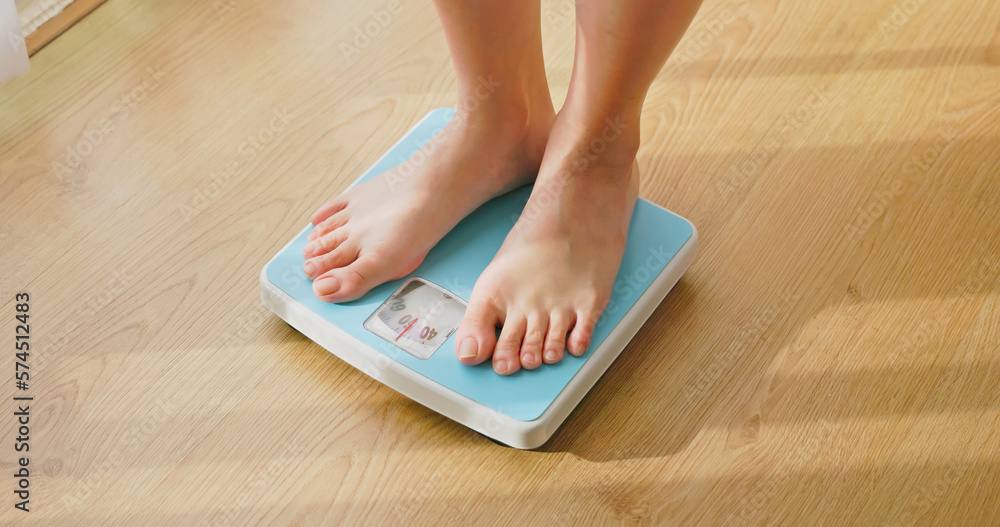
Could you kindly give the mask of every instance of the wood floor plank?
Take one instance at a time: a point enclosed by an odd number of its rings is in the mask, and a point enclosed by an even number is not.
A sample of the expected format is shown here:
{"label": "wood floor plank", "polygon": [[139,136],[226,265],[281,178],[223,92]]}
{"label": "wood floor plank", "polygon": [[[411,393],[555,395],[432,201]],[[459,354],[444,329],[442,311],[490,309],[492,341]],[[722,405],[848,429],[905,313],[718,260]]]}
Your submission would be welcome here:
{"label": "wood floor plank", "polygon": [[[502,448],[373,381],[289,328],[259,304],[257,278],[261,267],[307,220],[309,212],[343,189],[429,110],[456,104],[454,73],[432,4],[406,1],[373,38],[357,37],[385,3],[245,0],[216,2],[112,0],[33,55],[31,73],[0,86],[0,290],[4,314],[14,313],[14,294],[25,289],[32,294],[32,512],[2,508],[0,523],[134,525],[354,524],[985,525],[999,523],[1000,411],[995,396],[1000,386],[1000,16],[991,2],[878,0],[866,3],[709,0],[648,94],[641,133],[642,196],[692,219],[701,234],[698,260],[548,445],[532,453]],[[565,98],[573,54],[573,1],[543,1],[544,49],[555,102]],[[14,429],[5,424],[3,444],[14,444]],[[13,355],[7,353],[0,368],[13,371]],[[10,450],[0,466],[14,471]]]}

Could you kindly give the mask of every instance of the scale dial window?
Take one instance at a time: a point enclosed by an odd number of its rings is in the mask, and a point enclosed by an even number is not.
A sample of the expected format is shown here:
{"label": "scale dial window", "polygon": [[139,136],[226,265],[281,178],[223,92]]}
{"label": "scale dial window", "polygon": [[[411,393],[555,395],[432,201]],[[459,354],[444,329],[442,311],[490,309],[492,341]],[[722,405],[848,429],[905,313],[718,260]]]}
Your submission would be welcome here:
{"label": "scale dial window", "polygon": [[461,299],[440,286],[418,277],[413,277],[405,282],[368,317],[364,324],[366,329],[401,349],[420,359],[427,359],[455,332],[465,313],[466,303]]}

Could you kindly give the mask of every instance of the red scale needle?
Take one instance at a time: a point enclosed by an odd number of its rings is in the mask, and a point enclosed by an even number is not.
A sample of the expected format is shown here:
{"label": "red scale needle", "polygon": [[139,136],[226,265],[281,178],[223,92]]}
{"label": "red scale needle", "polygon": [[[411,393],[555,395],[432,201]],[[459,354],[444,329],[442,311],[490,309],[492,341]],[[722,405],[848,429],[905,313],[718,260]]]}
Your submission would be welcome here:
{"label": "red scale needle", "polygon": [[397,341],[408,331],[414,326],[418,319],[414,317],[414,320],[397,336],[395,340]]}

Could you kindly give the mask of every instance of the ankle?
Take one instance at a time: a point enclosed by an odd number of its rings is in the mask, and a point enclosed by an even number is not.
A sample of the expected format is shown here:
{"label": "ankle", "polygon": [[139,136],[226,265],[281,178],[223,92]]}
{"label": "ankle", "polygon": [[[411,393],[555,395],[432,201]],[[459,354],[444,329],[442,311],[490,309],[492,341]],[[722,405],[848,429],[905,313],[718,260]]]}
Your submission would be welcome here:
{"label": "ankle", "polygon": [[547,135],[555,118],[555,113],[546,84],[523,79],[513,83],[503,83],[492,77],[479,76],[476,80],[459,86],[459,100],[455,118],[468,132],[481,131],[498,138],[529,134],[541,129]]}
{"label": "ankle", "polygon": [[474,111],[459,108],[450,125],[458,136],[474,144],[488,144],[497,151],[503,151],[505,147],[528,148],[528,153],[540,159],[542,154],[555,118],[554,112],[549,115],[523,106],[508,106],[502,110],[495,108],[479,108]]}
{"label": "ankle", "polygon": [[558,130],[553,132],[554,142],[558,141],[563,156],[572,170],[586,172],[588,168],[623,168],[631,167],[640,146],[639,127],[638,121],[627,120],[618,115],[603,117],[592,115],[579,119],[571,115],[564,115],[560,111]]}

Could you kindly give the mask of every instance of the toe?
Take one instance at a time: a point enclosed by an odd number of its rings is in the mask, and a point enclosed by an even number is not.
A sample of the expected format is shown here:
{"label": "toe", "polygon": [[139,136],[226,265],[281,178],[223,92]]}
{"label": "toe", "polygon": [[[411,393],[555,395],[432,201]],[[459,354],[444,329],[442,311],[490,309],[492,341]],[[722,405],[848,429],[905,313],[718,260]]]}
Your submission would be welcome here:
{"label": "toe", "polygon": [[501,319],[491,301],[478,300],[474,296],[468,307],[456,333],[456,352],[460,362],[467,365],[478,365],[492,356],[496,343],[496,327]]}
{"label": "toe", "polygon": [[331,233],[313,239],[304,246],[303,251],[303,255],[306,259],[331,252],[335,249],[348,238],[348,233],[346,229],[339,229]]}
{"label": "toe", "polygon": [[551,313],[548,328],[547,334],[544,345],[544,361],[549,364],[553,364],[559,362],[562,358],[566,347],[567,335],[573,323],[573,316],[571,312],[563,310],[558,310]]}
{"label": "toe", "polygon": [[570,353],[576,356],[580,356],[584,354],[590,345],[593,330],[596,324],[597,315],[592,312],[578,312],[576,316],[576,321],[567,341],[567,348]]}
{"label": "toe", "polygon": [[370,253],[361,255],[348,265],[330,270],[319,277],[313,284],[314,293],[322,300],[328,302],[346,302],[358,299],[368,292],[373,287],[396,278],[391,275],[391,268],[387,265],[395,263],[390,259],[377,258]]}
{"label": "toe", "polygon": [[509,375],[520,369],[520,361],[519,352],[524,338],[526,327],[526,320],[523,315],[508,315],[504,321],[500,336],[497,342],[495,351],[493,355],[493,367],[496,372],[503,375]]}
{"label": "toe", "polygon": [[314,225],[318,225],[336,213],[339,212],[345,208],[347,203],[338,198],[329,201],[318,209],[312,216],[310,221]]}
{"label": "toe", "polygon": [[320,223],[313,228],[309,235],[311,241],[330,233],[346,224],[349,218],[349,213],[345,210],[341,210]]}
{"label": "toe", "polygon": [[520,353],[520,363],[523,368],[528,369],[534,369],[542,364],[542,349],[548,325],[548,320],[546,316],[539,314],[528,316],[524,338],[521,344]]}
{"label": "toe", "polygon": [[355,262],[358,256],[358,248],[349,240],[338,244],[336,249],[307,259],[303,266],[303,270],[307,277],[313,279],[329,271],[347,266]]}

